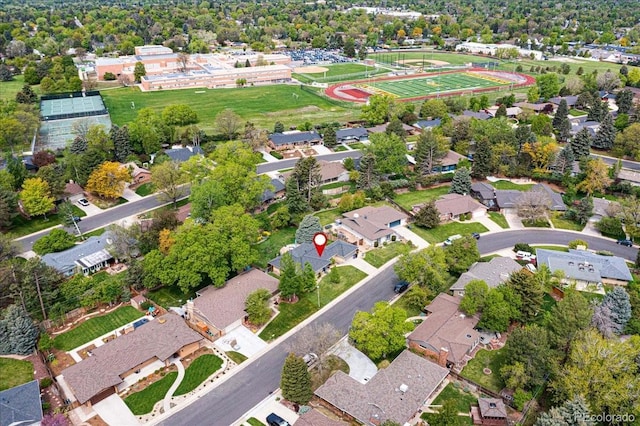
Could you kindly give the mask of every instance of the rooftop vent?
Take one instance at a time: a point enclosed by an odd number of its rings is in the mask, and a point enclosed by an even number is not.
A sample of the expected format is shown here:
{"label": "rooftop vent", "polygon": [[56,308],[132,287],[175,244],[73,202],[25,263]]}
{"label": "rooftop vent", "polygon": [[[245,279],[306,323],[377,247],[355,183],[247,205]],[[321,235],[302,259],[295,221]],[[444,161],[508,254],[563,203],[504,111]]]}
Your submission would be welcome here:
{"label": "rooftop vent", "polygon": [[489,405],[490,408],[496,408],[497,406],[494,402],[490,402]]}
{"label": "rooftop vent", "polygon": [[354,220],[355,219],[359,218],[359,214],[358,213],[354,213],[353,216]]}
{"label": "rooftop vent", "polygon": [[405,393],[407,392],[409,388],[408,385],[407,385],[403,383],[404,384],[401,384],[399,388],[400,392]]}
{"label": "rooftop vent", "polygon": [[568,264],[569,266],[573,266],[574,264],[574,262],[573,261],[569,261]]}

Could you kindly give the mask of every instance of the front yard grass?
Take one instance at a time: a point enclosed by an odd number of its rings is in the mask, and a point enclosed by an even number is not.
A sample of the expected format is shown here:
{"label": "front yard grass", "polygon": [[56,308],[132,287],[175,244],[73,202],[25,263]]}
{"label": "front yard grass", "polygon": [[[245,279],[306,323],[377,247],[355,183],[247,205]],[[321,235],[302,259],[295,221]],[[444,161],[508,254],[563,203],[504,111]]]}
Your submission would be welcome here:
{"label": "front yard grass", "polygon": [[552,212],[550,219],[554,227],[560,229],[564,229],[578,231],[582,231],[585,225],[580,224],[571,220],[565,218],[563,212]]}
{"label": "front yard grass", "polygon": [[433,401],[432,405],[441,405],[446,400],[452,399],[456,401],[458,412],[465,413],[469,413],[471,406],[477,403],[477,398],[472,394],[466,392],[461,389],[454,386],[454,383],[450,382]]}
{"label": "front yard grass", "polygon": [[266,426],[265,424],[254,417],[252,417],[247,420],[247,423],[252,426]]}
{"label": "front yard grass", "polygon": [[248,359],[246,356],[238,352],[234,351],[228,351],[224,353],[234,362],[239,365],[240,364]]}
{"label": "front yard grass", "polygon": [[321,225],[324,226],[334,223],[336,219],[340,218],[341,214],[338,208],[325,210],[315,213],[315,215],[319,220]]}
{"label": "front yard grass", "polygon": [[431,244],[434,244],[442,242],[448,238],[449,236],[458,234],[463,236],[468,235],[474,232],[481,233],[489,231],[484,225],[476,222],[449,222],[432,229],[428,229],[417,226],[412,226],[411,230],[427,241]]}
{"label": "front yard grass", "polygon": [[500,213],[496,212],[488,212],[488,217],[502,228],[505,229],[509,229],[509,225],[505,217],[505,216]]}
{"label": "front yard grass", "polygon": [[549,228],[551,227],[549,221],[546,219],[539,219],[533,220],[523,219],[522,222],[523,226],[529,228],[529,227],[540,228]]}
{"label": "front yard grass", "polygon": [[186,368],[184,378],[174,393],[174,397],[185,394],[195,389],[209,377],[221,368],[224,360],[213,354],[204,354],[196,359]]}
{"label": "front yard grass", "polygon": [[155,188],[153,184],[149,182],[147,182],[138,187],[135,191],[135,193],[143,197],[151,194],[155,192]]}
{"label": "front yard grass", "polygon": [[526,191],[532,188],[536,184],[517,184],[510,181],[504,180],[500,180],[490,183],[494,188],[500,190],[511,190]]}
{"label": "front yard grass", "polygon": [[333,148],[334,153],[335,152],[340,152],[349,150],[344,146],[342,145],[338,145]]}
{"label": "front yard grass", "polygon": [[407,303],[407,297],[408,291],[405,291],[399,299],[394,303],[394,307],[401,308],[405,310],[407,314],[407,318],[418,316],[422,313],[420,309],[413,306],[409,306]]}
{"label": "front yard grass", "polygon": [[54,347],[60,350],[68,351],[75,348],[118,328],[143,316],[143,313],[130,306],[123,306],[108,314],[86,320],[78,326],[64,333],[57,336],[53,341]]}
{"label": "front yard grass", "polygon": [[568,247],[564,246],[548,245],[531,245],[532,248],[537,249],[541,249],[552,250],[556,251],[567,252],[569,251]]}
{"label": "front yard grass", "polygon": [[143,390],[132,394],[126,397],[124,401],[134,415],[143,415],[151,412],[155,404],[164,398],[166,394],[177,377],[177,372],[170,372],[165,377],[150,385]]}
{"label": "front yard grass", "polygon": [[[473,425],[473,421],[471,417],[467,416],[458,416],[455,423],[449,426],[460,426]],[[439,414],[433,413],[425,413],[427,412],[421,414],[421,419],[425,420],[428,424],[436,424],[436,419]]]}
{"label": "front yard grass", "polygon": [[449,192],[450,186],[446,185],[428,189],[416,191],[411,191],[401,194],[399,194],[394,197],[394,201],[405,209],[410,211],[414,205],[425,203],[428,201],[435,200]]}
{"label": "front yard grass", "polygon": [[[460,375],[493,391],[498,393],[503,389],[505,385],[500,376],[500,369],[506,364],[505,354],[504,348],[502,349],[489,351],[484,349],[479,350],[474,359],[470,360],[466,367],[465,366]],[[489,367],[491,374],[485,374],[482,370]]]}
{"label": "front yard grass", "polygon": [[280,303],[278,307],[280,313],[264,328],[259,337],[266,341],[270,341],[282,335],[329,303],[341,294],[366,277],[367,274],[352,266],[348,265],[335,267],[339,272],[340,282],[335,284],[330,281],[329,275],[325,275],[319,282],[320,304],[318,308],[318,289],[300,296],[300,300],[296,303]]}
{"label": "front yard grass", "polygon": [[[19,214],[12,218],[11,225],[7,230],[12,238],[17,238],[52,227],[65,223],[65,219],[64,216],[57,213],[49,214],[45,217],[39,216],[27,219]],[[78,207],[74,205],[72,205],[73,214],[79,217],[85,217],[86,213]]]}
{"label": "front yard grass", "polygon": [[34,379],[34,368],[32,362],[8,358],[0,358],[0,392],[29,382]]}
{"label": "front yard grass", "polygon": [[292,227],[288,227],[279,230],[273,231],[269,237],[258,244],[256,247],[258,251],[258,259],[255,263],[257,266],[263,269],[267,267],[267,263],[271,260],[277,257],[280,253],[280,249],[286,245],[294,243],[296,228]]}
{"label": "front yard grass", "polygon": [[411,251],[411,246],[402,242],[392,242],[385,246],[374,249],[366,252],[364,258],[366,262],[377,268],[380,267],[390,260],[396,257]]}

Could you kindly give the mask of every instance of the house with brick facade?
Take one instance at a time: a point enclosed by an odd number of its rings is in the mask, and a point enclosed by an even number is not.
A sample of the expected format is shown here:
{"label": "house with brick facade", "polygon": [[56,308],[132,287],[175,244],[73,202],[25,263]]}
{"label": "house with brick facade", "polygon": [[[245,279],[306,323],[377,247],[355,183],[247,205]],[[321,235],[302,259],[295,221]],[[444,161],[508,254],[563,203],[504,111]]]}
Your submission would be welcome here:
{"label": "house with brick facade", "polygon": [[322,137],[316,131],[292,131],[294,132],[274,133],[270,135],[268,143],[271,148],[277,151],[289,150],[296,148],[305,148],[322,143]]}

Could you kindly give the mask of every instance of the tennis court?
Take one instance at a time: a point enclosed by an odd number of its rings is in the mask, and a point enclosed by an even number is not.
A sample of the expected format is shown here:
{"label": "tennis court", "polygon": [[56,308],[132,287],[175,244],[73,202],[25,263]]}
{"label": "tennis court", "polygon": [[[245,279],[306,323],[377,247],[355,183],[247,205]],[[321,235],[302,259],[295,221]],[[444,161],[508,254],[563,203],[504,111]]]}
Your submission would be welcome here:
{"label": "tennis court", "polygon": [[80,128],[88,129],[91,125],[100,125],[104,126],[107,133],[111,128],[111,121],[109,115],[104,115],[100,116],[92,116],[58,120],[42,121],[39,132],[38,145],[52,150],[63,149],[75,138]]}
{"label": "tennis court", "polygon": [[41,102],[41,115],[45,120],[53,118],[57,116],[85,116],[95,112],[103,111],[105,110],[105,106],[100,95],[94,95],[92,96],[69,97],[54,99],[43,99]]}

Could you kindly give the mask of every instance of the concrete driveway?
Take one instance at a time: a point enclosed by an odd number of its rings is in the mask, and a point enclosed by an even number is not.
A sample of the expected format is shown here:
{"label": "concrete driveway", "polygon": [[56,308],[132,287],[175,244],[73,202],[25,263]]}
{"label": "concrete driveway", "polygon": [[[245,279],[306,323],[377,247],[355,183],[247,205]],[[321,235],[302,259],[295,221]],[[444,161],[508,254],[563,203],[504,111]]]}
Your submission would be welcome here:
{"label": "concrete driveway", "polygon": [[[234,351],[241,353],[249,358],[267,347],[267,343],[261,339],[244,326],[240,325],[232,330],[224,336],[214,342],[214,345],[223,352]],[[231,343],[235,339],[239,348],[237,349],[232,348]]]}
{"label": "concrete driveway", "polygon": [[98,413],[101,418],[109,425],[130,426],[136,426],[140,424],[136,418],[129,409],[124,402],[118,395],[114,394],[92,406],[93,410]]}
{"label": "concrete driveway", "polygon": [[349,376],[364,384],[377,373],[377,366],[364,354],[348,343],[347,339],[342,339],[330,352],[344,360],[349,366]]}

